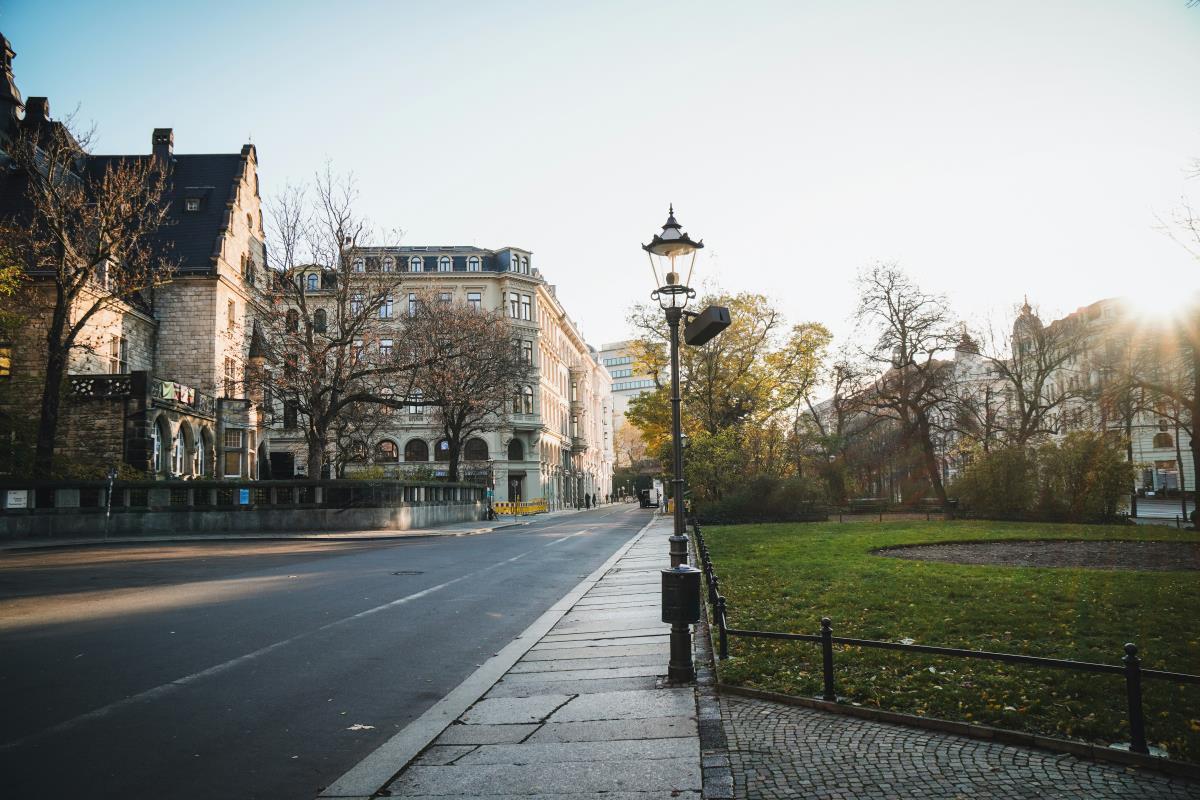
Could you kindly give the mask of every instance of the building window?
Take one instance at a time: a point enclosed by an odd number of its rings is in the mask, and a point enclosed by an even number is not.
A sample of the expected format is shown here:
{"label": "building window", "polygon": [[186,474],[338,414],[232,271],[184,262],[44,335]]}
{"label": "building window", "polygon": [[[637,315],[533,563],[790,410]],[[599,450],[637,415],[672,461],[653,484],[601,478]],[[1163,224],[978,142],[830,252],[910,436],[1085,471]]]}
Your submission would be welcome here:
{"label": "building window", "polygon": [[243,430],[226,428],[224,432],[225,461],[224,472],[226,477],[241,477],[241,451],[243,444]]}
{"label": "building window", "polygon": [[384,298],[382,303],[379,308],[379,319],[391,319],[393,315],[393,299],[392,295],[388,294]]}
{"label": "building window", "polygon": [[521,295],[521,320],[532,320],[532,299],[530,295]]}
{"label": "building window", "polygon": [[327,312],[323,309],[318,309],[314,312],[313,319],[313,328],[316,333],[325,333],[327,330]]}
{"label": "building window", "polygon": [[184,475],[187,461],[186,456],[186,443],[182,428],[174,437],[172,448],[171,469],[171,475]]}
{"label": "building window", "polygon": [[614,357],[606,358],[602,361],[605,366],[616,366],[630,364],[634,361],[631,356],[624,356],[622,357]]}
{"label": "building window", "polygon": [[356,293],[352,295],[350,303],[350,313],[353,315],[357,315],[362,313],[364,305],[363,296],[361,293]]}
{"label": "building window", "polygon": [[296,401],[292,400],[286,400],[283,405],[283,425],[285,429],[295,429],[298,425],[298,407]]}
{"label": "building window", "polygon": [[633,371],[629,368],[622,368],[624,369],[611,370],[610,373],[612,378],[630,377]]}
{"label": "building window", "polygon": [[507,453],[509,461],[524,461],[524,449],[523,445],[519,439],[514,438],[508,445]]}
{"label": "building window", "polygon": [[521,272],[524,274],[529,274],[529,261],[527,257],[521,257],[520,261],[521,265]]}
{"label": "building window", "polygon": [[571,435],[573,438],[579,436],[579,420],[578,416],[572,415],[571,420]]}
{"label": "building window", "polygon": [[465,444],[463,450],[463,459],[467,461],[487,461],[489,454],[487,444],[481,439],[476,437],[468,440]]}
{"label": "building window", "polygon": [[389,273],[394,271],[394,259],[390,256],[385,256],[382,261],[382,268],[383,272],[389,272]]}
{"label": "building window", "polygon": [[429,462],[428,444],[423,440],[419,439],[413,439],[406,443],[404,451],[404,461],[409,462]]}
{"label": "building window", "polygon": [[298,332],[299,324],[299,311],[292,309],[287,311],[285,318],[285,332],[294,334]]}
{"label": "building window", "polygon": [[235,303],[232,299],[227,302],[227,330],[233,332],[236,325],[236,308]]}
{"label": "building window", "polygon": [[467,271],[472,272],[479,272],[481,267],[481,262],[479,257],[475,256],[471,256],[468,260],[467,265]]}
{"label": "building window", "polygon": [[319,287],[318,284],[318,276],[315,274],[309,274],[307,277],[307,290],[311,292],[313,291],[317,291]]}
{"label": "building window", "polygon": [[410,395],[409,415],[414,416],[418,416],[422,414],[424,409],[423,402],[423,392],[419,389],[414,389]]}
{"label": "building window", "polygon": [[435,461],[444,462],[449,460],[449,442],[445,438],[437,441],[435,445],[434,456]]}
{"label": "building window", "polygon": [[476,311],[481,310],[481,292],[467,292],[467,305]]}
{"label": "building window", "polygon": [[185,201],[185,210],[188,212],[198,212],[200,209],[201,202],[199,198],[187,198]]}
{"label": "building window", "polygon": [[532,342],[527,340],[522,342],[522,357],[527,364],[531,366],[533,365],[533,349]]}
{"label": "building window", "polygon": [[411,317],[416,316],[418,308],[418,301],[416,293],[409,293],[408,298],[408,315]]}
{"label": "building window", "polygon": [[1170,433],[1162,432],[1155,434],[1153,440],[1153,447],[1158,448],[1169,448],[1174,446],[1174,440]]}
{"label": "building window", "polygon": [[452,301],[452,293],[447,291],[439,292],[439,302],[445,305],[449,305]]}
{"label": "building window", "polygon": [[570,388],[570,401],[575,403],[578,399],[578,385],[577,381],[571,381]]}
{"label": "building window", "polygon": [[377,444],[375,450],[375,462],[395,462],[399,461],[399,451],[396,443],[387,439],[383,439]]}
{"label": "building window", "polygon": [[520,298],[518,294],[513,291],[510,295],[510,317],[518,320],[520,311]]}
{"label": "building window", "polygon": [[419,272],[423,271],[423,261],[421,256],[414,256],[410,258],[410,272]]}
{"label": "building window", "polygon": [[110,338],[109,357],[109,370],[110,374],[124,374],[128,372],[127,355],[127,341],[126,337],[114,335]]}
{"label": "building window", "polygon": [[361,362],[362,361],[365,348],[364,341],[361,339],[354,339],[352,342],[352,358],[355,363]]}
{"label": "building window", "polygon": [[224,360],[224,381],[225,397],[230,398],[236,397],[237,377],[236,363],[232,357],[226,357]]}
{"label": "building window", "polygon": [[391,359],[393,352],[393,340],[389,338],[387,339],[381,339],[379,349],[381,358],[386,359]]}
{"label": "building window", "polygon": [[452,270],[451,259],[447,256],[443,256],[438,259],[438,272],[449,272]]}
{"label": "building window", "polygon": [[11,377],[12,355],[12,347],[10,343],[0,343],[0,378],[6,378]]}
{"label": "building window", "polygon": [[523,388],[522,397],[522,413],[527,414],[533,414],[533,399],[534,397],[533,390],[529,385]]}
{"label": "building window", "polygon": [[366,442],[359,440],[353,440],[350,446],[350,460],[356,462],[362,462],[367,459],[368,449]]}
{"label": "building window", "polygon": [[365,271],[365,262],[363,258],[355,258],[352,263],[352,267],[353,271],[357,273],[361,273]]}

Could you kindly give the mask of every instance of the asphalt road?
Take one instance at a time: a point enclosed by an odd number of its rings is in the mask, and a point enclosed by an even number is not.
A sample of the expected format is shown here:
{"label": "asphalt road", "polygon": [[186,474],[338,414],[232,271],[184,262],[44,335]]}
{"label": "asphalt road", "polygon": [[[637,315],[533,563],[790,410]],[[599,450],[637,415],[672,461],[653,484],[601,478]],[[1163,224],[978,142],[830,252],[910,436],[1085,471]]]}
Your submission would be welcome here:
{"label": "asphalt road", "polygon": [[96,798],[311,798],[448,692],[611,555],[649,520],[649,512],[623,505],[545,519],[528,526],[481,535],[346,543],[306,542],[202,543],[97,547],[0,555],[0,797],[68,796]]}

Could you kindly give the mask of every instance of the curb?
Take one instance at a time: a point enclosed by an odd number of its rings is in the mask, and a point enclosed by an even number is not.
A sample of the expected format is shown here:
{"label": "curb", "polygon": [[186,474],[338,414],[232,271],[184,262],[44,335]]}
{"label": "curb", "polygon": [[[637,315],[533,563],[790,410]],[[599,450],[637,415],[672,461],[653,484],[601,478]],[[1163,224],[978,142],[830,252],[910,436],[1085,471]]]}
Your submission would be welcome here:
{"label": "curb", "polygon": [[539,642],[612,567],[642,538],[653,523],[653,518],[591,574],[575,586],[508,644],[419,717],[320,792],[317,800],[368,800],[392,780],[439,735],[495,685],[514,664]]}

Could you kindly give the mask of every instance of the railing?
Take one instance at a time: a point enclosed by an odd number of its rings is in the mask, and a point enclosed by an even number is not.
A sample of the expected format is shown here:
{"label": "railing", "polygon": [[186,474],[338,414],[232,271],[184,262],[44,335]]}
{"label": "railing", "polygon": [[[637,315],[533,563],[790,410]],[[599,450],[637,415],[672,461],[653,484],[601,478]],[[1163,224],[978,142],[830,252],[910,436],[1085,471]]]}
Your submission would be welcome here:
{"label": "railing", "polygon": [[940,656],[987,660],[1085,672],[1124,675],[1131,741],[1129,749],[1134,753],[1149,754],[1149,748],[1146,740],[1141,681],[1145,678],[1188,684],[1200,684],[1200,675],[1142,668],[1137,646],[1132,643],[1125,643],[1120,666],[1116,665],[1016,654],[833,636],[833,621],[826,616],[820,620],[821,634],[804,634],[732,628],[728,623],[726,598],[720,593],[720,583],[699,525],[693,521],[695,542],[706,580],[713,625],[718,630],[718,653],[721,660],[729,658],[729,638],[737,637],[810,642],[821,645],[823,688],[821,700],[838,702],[834,674],[834,645],[892,650]]}
{"label": "railing", "polygon": [[524,515],[547,512],[548,508],[547,502],[544,498],[530,501],[503,501],[494,503],[493,507],[496,514]]}
{"label": "railing", "polygon": [[329,508],[340,509],[386,507],[403,504],[452,503],[470,503],[485,500],[486,488],[477,484],[412,481],[327,480],[239,481],[192,480],[182,481],[115,481],[111,488],[111,506],[109,500],[109,484],[105,481],[17,481],[5,479],[0,482],[2,506],[0,513],[7,515],[49,513],[134,512],[147,510],[178,511],[218,509],[293,508]]}

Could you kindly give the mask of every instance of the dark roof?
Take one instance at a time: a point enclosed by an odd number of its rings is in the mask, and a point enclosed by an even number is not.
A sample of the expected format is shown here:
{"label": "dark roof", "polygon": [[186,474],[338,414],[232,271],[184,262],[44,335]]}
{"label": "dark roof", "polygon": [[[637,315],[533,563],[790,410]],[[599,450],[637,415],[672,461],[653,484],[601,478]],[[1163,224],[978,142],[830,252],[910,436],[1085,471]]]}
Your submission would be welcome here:
{"label": "dark roof", "polygon": [[[240,154],[220,154],[172,155],[171,172],[164,198],[169,202],[169,224],[160,229],[158,239],[181,273],[213,272],[220,239],[229,222],[227,202],[231,201],[244,167],[245,150]],[[92,156],[88,158],[88,171],[101,172],[109,163],[130,158],[147,159],[151,155],[135,156]],[[186,211],[187,199],[199,200],[199,211]]]}

